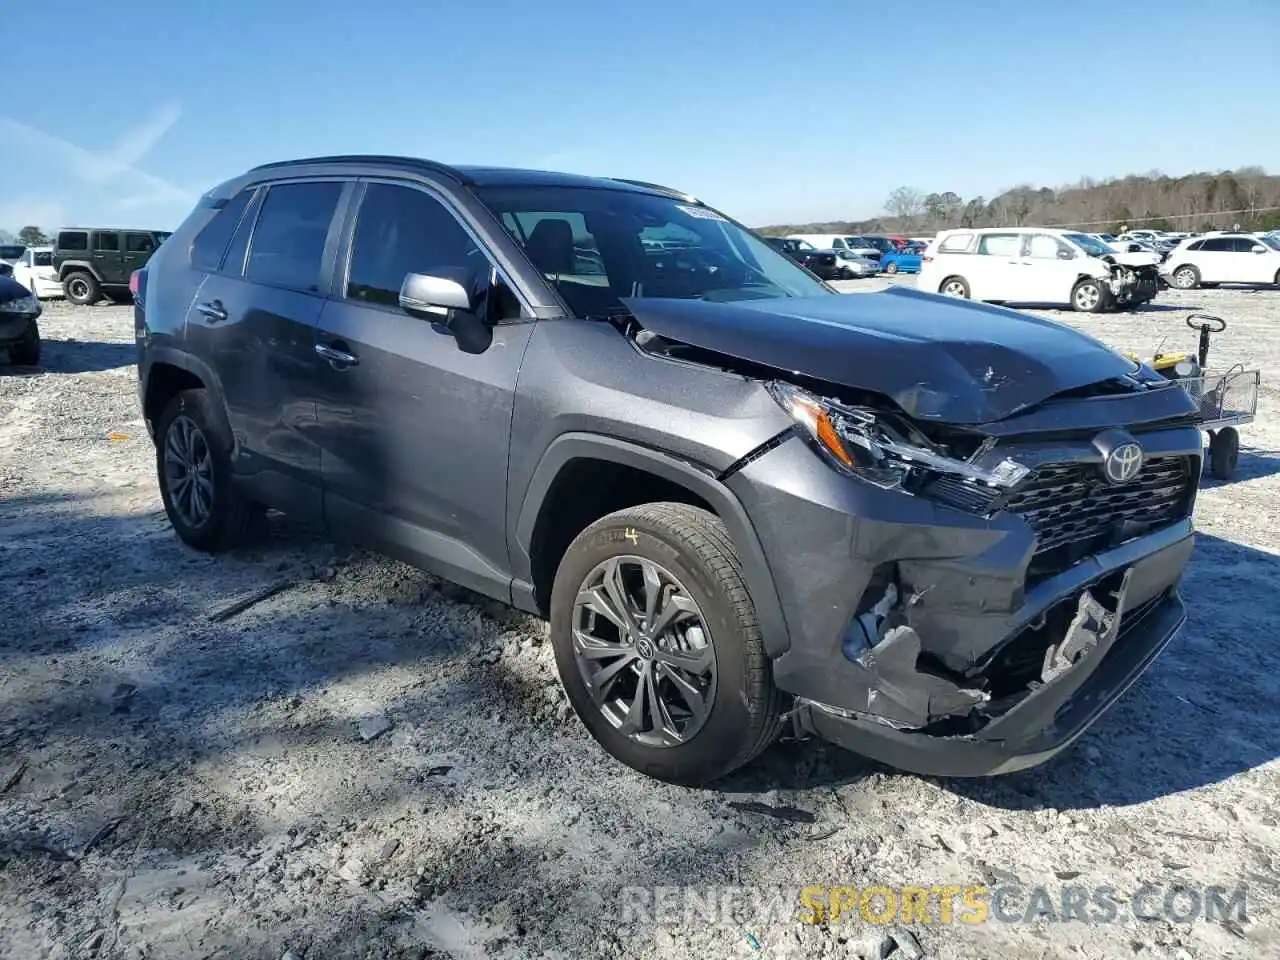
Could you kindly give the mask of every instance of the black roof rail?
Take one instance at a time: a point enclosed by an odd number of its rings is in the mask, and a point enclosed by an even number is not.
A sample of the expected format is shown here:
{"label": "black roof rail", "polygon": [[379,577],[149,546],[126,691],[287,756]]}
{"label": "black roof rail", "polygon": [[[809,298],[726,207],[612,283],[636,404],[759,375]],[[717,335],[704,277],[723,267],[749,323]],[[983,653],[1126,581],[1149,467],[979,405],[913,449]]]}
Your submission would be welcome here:
{"label": "black roof rail", "polygon": [[666,186],[639,180],[623,178],[610,178],[617,182],[624,183],[653,190],[684,200],[697,203],[701,203],[696,198],[686,192],[674,189]]}
{"label": "black roof rail", "polygon": [[462,184],[475,185],[473,179],[457,169],[445,164],[421,158],[381,155],[335,155],[303,158],[264,164],[254,167],[252,171],[303,165],[314,165],[354,163],[424,169],[447,176]]}

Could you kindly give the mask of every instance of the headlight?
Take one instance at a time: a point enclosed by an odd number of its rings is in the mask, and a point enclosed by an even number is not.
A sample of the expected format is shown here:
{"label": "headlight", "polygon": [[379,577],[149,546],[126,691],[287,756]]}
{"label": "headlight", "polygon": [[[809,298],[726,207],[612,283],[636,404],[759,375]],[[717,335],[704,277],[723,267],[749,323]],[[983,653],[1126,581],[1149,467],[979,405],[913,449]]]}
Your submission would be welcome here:
{"label": "headlight", "polygon": [[806,438],[825,459],[840,471],[887,489],[902,487],[917,475],[950,474],[998,488],[1013,487],[1031,471],[1028,467],[1007,458],[989,469],[949,456],[932,445],[901,417],[870,408],[843,405],[829,399],[818,397],[791,384],[775,381],[768,385],[771,395],[803,430]]}
{"label": "headlight", "polygon": [[36,296],[31,295],[29,296],[15,299],[4,302],[0,302],[0,313],[34,313],[38,308],[39,302]]}

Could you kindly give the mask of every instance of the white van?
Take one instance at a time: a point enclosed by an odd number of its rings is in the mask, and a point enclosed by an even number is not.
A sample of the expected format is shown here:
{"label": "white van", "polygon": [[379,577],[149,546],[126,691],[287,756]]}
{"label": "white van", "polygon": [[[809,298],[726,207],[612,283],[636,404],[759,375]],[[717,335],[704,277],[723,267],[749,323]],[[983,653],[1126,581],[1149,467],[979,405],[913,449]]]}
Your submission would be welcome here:
{"label": "white van", "polygon": [[1098,312],[1115,307],[1135,306],[1154,298],[1158,290],[1158,254],[1120,253],[1102,241],[1083,233],[1053,228],[1022,227],[955,229],[941,232],[925,253],[917,287],[922,290],[983,301],[1055,305],[1069,305],[1077,311]]}

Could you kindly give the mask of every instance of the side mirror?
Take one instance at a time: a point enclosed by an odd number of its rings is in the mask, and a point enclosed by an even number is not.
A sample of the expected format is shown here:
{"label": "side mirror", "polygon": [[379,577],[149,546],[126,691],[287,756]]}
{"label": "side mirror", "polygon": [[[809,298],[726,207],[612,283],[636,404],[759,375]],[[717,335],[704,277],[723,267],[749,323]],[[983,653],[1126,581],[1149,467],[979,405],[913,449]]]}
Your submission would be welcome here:
{"label": "side mirror", "polygon": [[1057,255],[1058,259],[1063,260],[1068,260],[1075,259],[1075,253],[1071,250],[1059,248]]}
{"label": "side mirror", "polygon": [[468,353],[479,354],[487,350],[492,341],[492,329],[476,311],[482,298],[473,295],[475,277],[465,269],[447,268],[434,275],[410,273],[404,278],[399,295],[399,306],[410,315],[442,327],[454,336],[460,349]]}
{"label": "side mirror", "polygon": [[1259,244],[1252,245],[1252,252],[1256,254],[1264,254],[1268,252],[1268,248],[1263,245]]}

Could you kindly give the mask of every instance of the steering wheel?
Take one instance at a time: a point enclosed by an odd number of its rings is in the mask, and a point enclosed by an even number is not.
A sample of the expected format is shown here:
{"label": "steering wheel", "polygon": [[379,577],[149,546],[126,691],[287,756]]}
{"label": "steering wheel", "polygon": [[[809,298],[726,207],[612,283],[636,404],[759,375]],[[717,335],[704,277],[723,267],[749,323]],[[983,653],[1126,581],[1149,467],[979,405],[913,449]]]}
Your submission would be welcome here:
{"label": "steering wheel", "polygon": [[[1225,319],[1212,315],[1201,313],[1193,313],[1186,318],[1186,324],[1191,329],[1218,333],[1224,331],[1227,326]],[[1194,323],[1196,319],[1207,321],[1202,323]]]}

